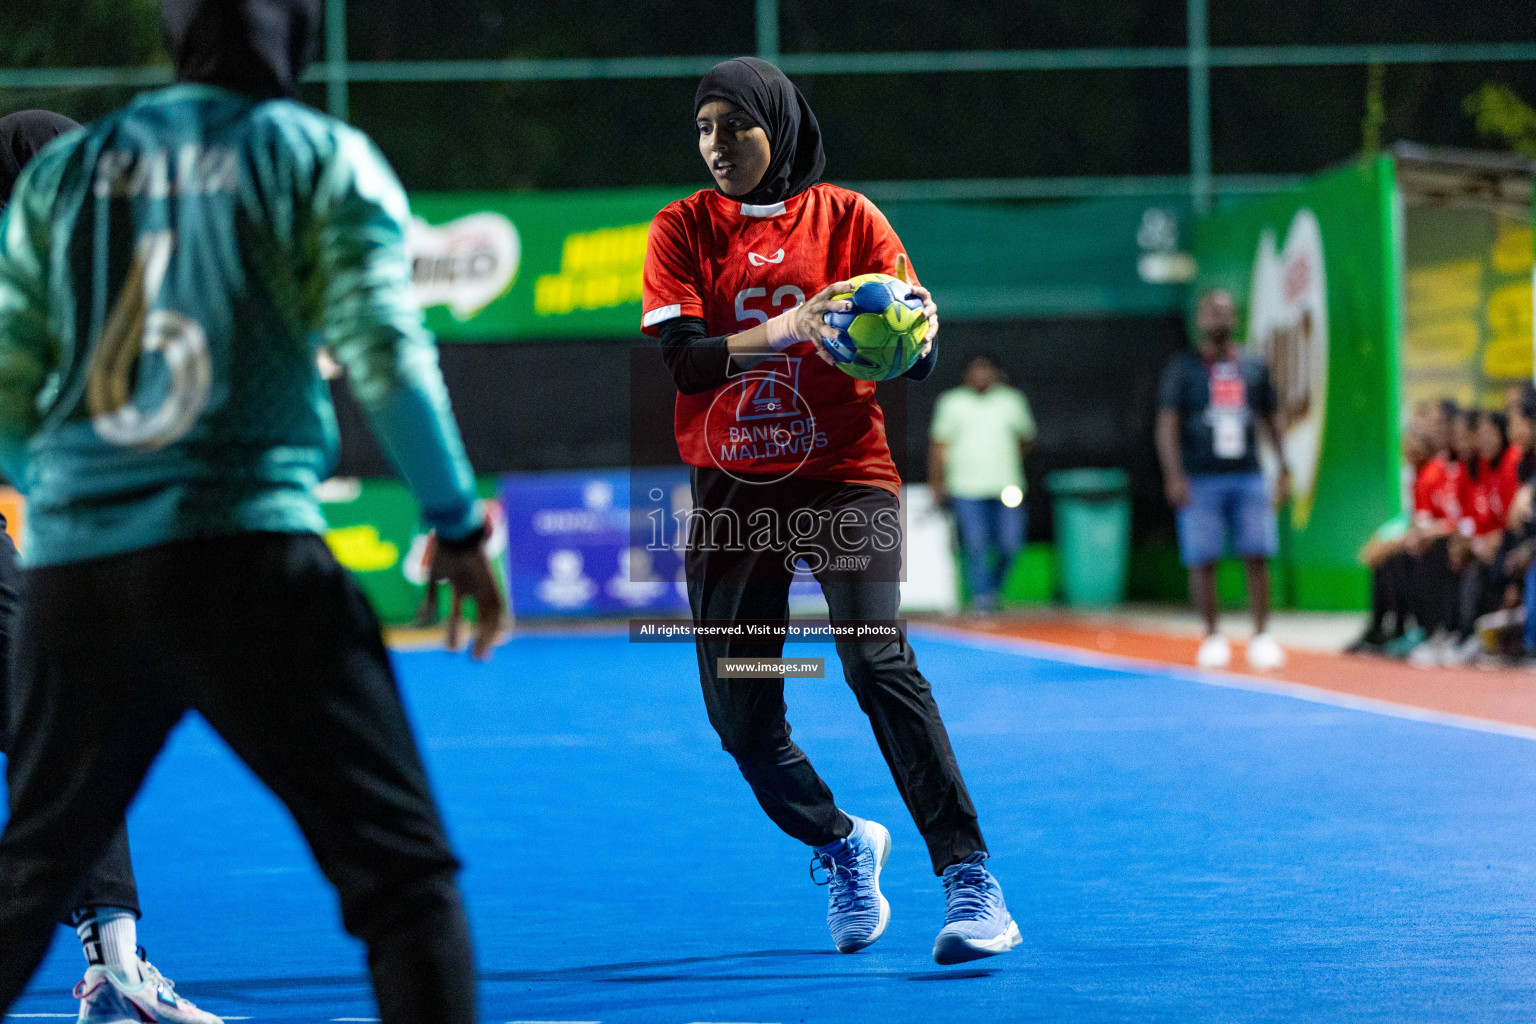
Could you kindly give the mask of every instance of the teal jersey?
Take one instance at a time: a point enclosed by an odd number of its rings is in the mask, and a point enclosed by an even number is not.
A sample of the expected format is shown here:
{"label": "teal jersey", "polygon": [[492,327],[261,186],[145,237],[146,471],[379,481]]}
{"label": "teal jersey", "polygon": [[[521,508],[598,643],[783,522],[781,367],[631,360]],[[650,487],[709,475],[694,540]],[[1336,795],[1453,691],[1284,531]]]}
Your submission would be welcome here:
{"label": "teal jersey", "polygon": [[436,349],[415,301],[404,240],[409,216],[406,196],[385,160],[362,133],[293,101],[252,99],[210,86],[179,85],[139,97],[125,109],[48,145],[23,172],[0,227],[0,465],[28,499],[26,562],[41,566],[103,557],[178,539],[255,531],[320,532],[325,527],[313,489],[333,468],[339,442],[333,408],[315,362],[322,342],[348,371],[350,384],[383,447],[417,496],[427,524],[449,539],[465,536],[480,524],[474,483],[439,370]]}

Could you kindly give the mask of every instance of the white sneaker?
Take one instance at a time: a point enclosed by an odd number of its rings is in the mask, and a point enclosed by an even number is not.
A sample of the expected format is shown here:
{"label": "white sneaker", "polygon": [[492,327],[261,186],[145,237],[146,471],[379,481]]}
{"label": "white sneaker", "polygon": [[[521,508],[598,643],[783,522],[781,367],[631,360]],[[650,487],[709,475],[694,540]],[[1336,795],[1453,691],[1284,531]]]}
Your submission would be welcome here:
{"label": "white sneaker", "polygon": [[1437,633],[1413,648],[1408,657],[1408,661],[1411,666],[1418,668],[1431,668],[1439,666],[1446,650],[1450,643],[1450,638],[1442,632]]}
{"label": "white sneaker", "polygon": [[1255,636],[1247,643],[1246,656],[1249,667],[1259,671],[1272,671],[1283,667],[1286,662],[1286,656],[1283,650],[1269,633],[1265,632]]}
{"label": "white sneaker", "polygon": [[1446,644],[1440,654],[1440,665],[1447,667],[1460,667],[1465,666],[1477,659],[1482,652],[1483,646],[1482,638],[1479,634],[1474,632],[1472,636],[1459,643],[1452,641]]}
{"label": "white sneaker", "polygon": [[131,985],[117,972],[99,965],[89,967],[84,978],[74,989],[74,996],[81,1001],[77,1024],[120,1024],[124,1022],[152,1022],[156,1024],[223,1024],[221,1018],[200,1009],[174,992],[174,983],[164,978],[154,966],[142,960],[139,964],[141,979],[137,985]]}
{"label": "white sneaker", "polygon": [[1204,669],[1224,669],[1230,664],[1231,656],[1230,644],[1225,637],[1219,634],[1213,634],[1204,639],[1199,648],[1196,661],[1197,667]]}

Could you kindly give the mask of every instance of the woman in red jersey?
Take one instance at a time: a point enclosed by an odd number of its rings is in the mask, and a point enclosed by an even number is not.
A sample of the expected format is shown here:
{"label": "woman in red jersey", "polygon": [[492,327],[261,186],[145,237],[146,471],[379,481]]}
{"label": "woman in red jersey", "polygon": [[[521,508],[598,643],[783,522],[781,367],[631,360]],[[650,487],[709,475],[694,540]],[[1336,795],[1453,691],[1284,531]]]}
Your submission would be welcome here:
{"label": "woman in red jersey", "polygon": [[1372,577],[1371,613],[1365,632],[1346,649],[1346,653],[1387,653],[1389,645],[1399,645],[1408,632],[1408,622],[1414,611],[1413,579],[1416,574],[1419,555],[1441,516],[1435,506],[1443,464],[1437,464],[1430,441],[1421,430],[1410,430],[1403,438],[1402,450],[1404,463],[1414,472],[1411,515],[1405,524],[1400,521],[1385,524],[1362,549],[1358,558],[1370,569]]}
{"label": "woman in red jersey", "polygon": [[1447,534],[1444,565],[1435,559],[1437,547],[1428,549],[1423,565],[1422,587],[1431,595],[1453,595],[1435,636],[1414,651],[1410,660],[1419,665],[1459,665],[1477,656],[1480,644],[1475,632],[1477,617],[1500,606],[1505,589],[1502,577],[1503,533],[1517,485],[1519,453],[1509,445],[1505,414],[1472,409],[1462,412],[1453,426],[1453,442],[1460,470],[1446,477],[1446,487],[1454,483],[1458,493],[1454,502],[1446,502],[1461,512],[1456,531]]}
{"label": "woman in red jersey", "polygon": [[1457,636],[1461,627],[1463,600],[1463,576],[1473,559],[1473,539],[1477,531],[1475,478],[1479,456],[1477,431],[1482,418],[1479,410],[1454,408],[1447,411],[1447,448],[1434,462],[1443,468],[1432,500],[1444,532],[1426,546],[1419,561],[1419,571],[1415,586],[1421,607],[1417,617],[1425,637],[1409,654],[1409,663],[1425,668],[1456,659]]}
{"label": "woman in red jersey", "polygon": [[1476,631],[1477,620],[1483,615],[1497,610],[1504,604],[1510,582],[1510,568],[1504,564],[1509,551],[1505,542],[1510,510],[1519,486],[1518,474],[1522,451],[1509,442],[1508,419],[1503,412],[1494,411],[1468,412],[1468,425],[1473,431],[1476,452],[1468,464],[1465,501],[1474,526],[1465,567],[1461,570],[1460,599],[1455,638],[1440,660],[1442,664],[1462,664],[1477,656],[1482,646]]}
{"label": "woman in red jersey", "polygon": [[1514,420],[1505,413],[1496,411],[1486,414],[1479,436],[1480,455],[1486,462],[1488,514],[1491,520],[1489,532],[1498,531],[1501,535],[1507,525],[1510,509],[1520,485],[1520,469],[1524,454],[1523,446],[1514,441]]}
{"label": "woman in red jersey", "polygon": [[824,345],[823,313],[851,308],[833,297],[856,275],[881,271],[909,281],[930,320],[929,343],[908,376],[921,381],[935,366],[937,317],[930,295],[913,280],[901,242],[879,210],[859,193],[818,182],[825,162],[818,123],[804,97],[775,66],[751,57],[717,64],[701,81],[693,104],[699,149],[715,185],[663,209],[651,226],[644,277],[642,329],[658,340],[678,390],[674,426],[681,457],[690,464],[694,505],[685,560],[703,693],[710,721],[772,821],[810,847],[829,884],[828,926],[840,952],[867,947],[884,932],[891,912],[877,882],[891,842],[883,826],[845,814],[789,734],[782,679],[726,677],[721,658],[776,659],[784,640],[755,638],[748,626],[782,626],[788,620],[788,590],[798,559],[820,582],[836,629],[836,653],[945,886],[947,919],[933,950],[940,964],[1004,953],[1021,941],[996,881],[985,868],[986,848],[937,707],[903,632],[896,629],[901,561],[900,486],[874,384],[841,373]]}

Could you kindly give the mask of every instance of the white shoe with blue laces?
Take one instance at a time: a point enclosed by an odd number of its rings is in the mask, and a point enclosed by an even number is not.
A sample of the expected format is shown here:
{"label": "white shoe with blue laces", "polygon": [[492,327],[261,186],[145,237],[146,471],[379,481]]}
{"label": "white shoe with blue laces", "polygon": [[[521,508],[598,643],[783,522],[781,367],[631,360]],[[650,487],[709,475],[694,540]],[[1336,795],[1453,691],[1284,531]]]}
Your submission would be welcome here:
{"label": "white shoe with blue laces", "polygon": [[[839,952],[850,953],[866,948],[880,938],[889,923],[890,907],[879,888],[879,876],[890,850],[890,834],[882,825],[849,815],[854,827],[848,837],[815,849],[811,865],[812,878],[819,885],[827,885],[829,889],[828,924],[834,943]],[[827,873],[826,880],[817,879],[816,869],[819,865]]]}
{"label": "white shoe with blue laces", "polygon": [[956,964],[992,956],[1009,951],[1021,943],[1020,930],[1007,911],[1000,885],[983,864],[987,854],[979,851],[959,863],[944,869],[943,878],[946,900],[946,924],[937,936],[933,952],[934,961],[943,965]]}

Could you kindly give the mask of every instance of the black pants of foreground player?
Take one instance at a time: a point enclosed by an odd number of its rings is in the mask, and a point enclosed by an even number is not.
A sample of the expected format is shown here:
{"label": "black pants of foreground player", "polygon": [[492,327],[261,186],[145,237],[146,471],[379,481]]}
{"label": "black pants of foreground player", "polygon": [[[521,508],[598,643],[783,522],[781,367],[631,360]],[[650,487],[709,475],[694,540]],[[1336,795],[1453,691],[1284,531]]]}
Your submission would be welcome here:
{"label": "black pants of foreground player", "polygon": [[[73,928],[75,911],[83,908],[110,907],[131,911],[136,918],[141,913],[125,823],[120,821],[102,853],[87,871],[75,896],[59,920]],[[16,614],[19,604],[19,571],[16,547],[5,530],[5,520],[0,516],[0,754],[10,754],[7,739],[10,720],[10,661]]]}
{"label": "black pants of foreground player", "polygon": [[13,751],[8,770],[12,815],[0,839],[0,1016],[11,1005],[43,957],[56,920],[126,809],[171,729],[189,708],[197,710],[291,811],[325,874],[339,891],[345,927],[365,943],[382,1021],[392,1024],[457,1024],[474,1021],[474,967],[451,855],[402,706],[376,618],[358,588],[313,535],[248,534],[235,537],[172,543],[121,556],[25,572],[17,627]]}
{"label": "black pants of foreground player", "polygon": [[[811,567],[821,585],[833,624],[893,622],[898,616],[901,555],[896,496],[875,487],[792,478],[774,483],[697,467],[692,472],[694,507],[709,512],[696,517],[685,560],[691,608],[696,622],[786,621],[792,569],[782,544],[754,543],[753,535],[771,516],[780,526],[781,540],[799,534],[798,548],[810,552]],[[836,647],[847,682],[872,725],[879,747],[928,849],[936,873],[986,848],[937,706],[905,636],[868,642],[838,640]],[[701,682],[709,719],[768,815],[785,833],[813,847],[847,836],[852,825],[835,804],[830,789],[790,737],[782,680],[723,678],[718,671],[719,658],[773,658],[782,655],[782,643],[699,638],[697,648]],[[734,538],[724,533],[739,525]]]}

